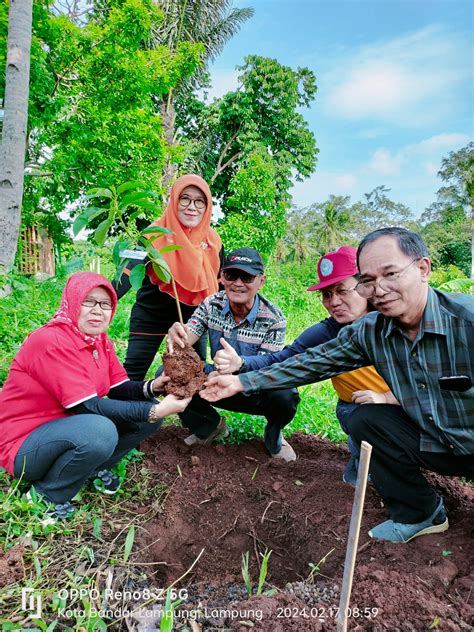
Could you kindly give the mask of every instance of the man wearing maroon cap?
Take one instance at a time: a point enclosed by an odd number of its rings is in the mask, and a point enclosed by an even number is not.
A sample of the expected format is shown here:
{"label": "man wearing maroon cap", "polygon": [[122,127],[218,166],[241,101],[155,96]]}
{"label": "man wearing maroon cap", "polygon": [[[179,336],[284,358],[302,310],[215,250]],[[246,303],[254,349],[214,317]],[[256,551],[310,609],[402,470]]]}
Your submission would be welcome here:
{"label": "man wearing maroon cap", "polygon": [[[254,360],[251,370],[263,368],[285,360],[336,337],[343,327],[368,313],[370,307],[367,300],[354,291],[358,281],[358,270],[356,260],[356,247],[344,246],[334,252],[330,252],[320,258],[317,265],[318,283],[309,287],[307,291],[320,291],[323,305],[329,313],[330,317],[308,328],[291,344],[279,351],[258,356]],[[387,403],[398,404],[385,382],[378,374],[372,365],[332,378],[333,385],[339,396],[336,414],[343,430],[348,434],[348,424],[351,414],[362,404]],[[243,360],[232,347],[226,345],[223,349],[218,351],[214,359],[217,370],[222,374],[243,373],[249,370]],[[356,484],[359,448],[349,435],[348,442],[351,456],[343,475],[343,480],[352,485]]]}
{"label": "man wearing maroon cap", "polygon": [[372,528],[368,533],[371,538],[392,542],[405,543],[419,536],[444,532],[449,526],[443,498],[429,484],[421,470],[430,470],[444,475],[474,478],[474,298],[469,295],[447,293],[428,287],[431,264],[426,246],[419,235],[400,226],[377,229],[364,238],[358,248],[359,281],[354,289],[362,298],[370,299],[376,310],[341,330],[337,338],[271,367],[238,376],[222,375],[210,378],[200,396],[213,402],[240,392],[250,393],[317,382],[354,368],[373,364],[390,386],[400,405],[360,406],[350,419],[350,434],[359,445],[364,439],[373,445],[370,470],[372,481],[389,511],[390,518]]}

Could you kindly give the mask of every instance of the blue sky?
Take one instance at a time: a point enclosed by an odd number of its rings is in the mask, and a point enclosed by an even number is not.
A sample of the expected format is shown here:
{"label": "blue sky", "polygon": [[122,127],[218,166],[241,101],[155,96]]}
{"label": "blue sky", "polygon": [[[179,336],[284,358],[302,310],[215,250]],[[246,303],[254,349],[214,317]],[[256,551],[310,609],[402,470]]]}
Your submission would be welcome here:
{"label": "blue sky", "polygon": [[473,137],[473,84],[472,79],[473,43],[473,3],[462,0],[237,0],[233,6],[253,6],[255,14],[228,44],[212,68],[213,87],[209,97],[218,96],[237,86],[236,65],[242,64],[245,55],[254,54],[271,57],[290,67],[307,66],[317,75],[318,94],[310,110],[304,110],[304,115],[316,137],[320,152],[315,173],[302,183],[297,183],[292,191],[294,203],[301,206],[326,200],[329,194],[350,195],[352,202],[362,198],[363,194],[382,184],[391,189],[390,197],[409,206],[418,217],[433,200],[441,182],[437,175],[442,157],[466,145]]}

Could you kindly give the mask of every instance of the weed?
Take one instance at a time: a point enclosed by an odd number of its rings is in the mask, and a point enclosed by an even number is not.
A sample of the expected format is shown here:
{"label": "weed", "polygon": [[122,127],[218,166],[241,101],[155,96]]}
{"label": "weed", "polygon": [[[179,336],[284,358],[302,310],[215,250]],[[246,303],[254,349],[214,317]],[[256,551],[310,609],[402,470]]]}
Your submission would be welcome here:
{"label": "weed", "polygon": [[[263,587],[265,583],[268,571],[268,562],[272,552],[267,549],[263,555],[262,553],[262,562],[260,568],[258,583],[256,591],[256,595],[258,596],[262,594]],[[250,555],[248,551],[242,555],[242,574],[246,590],[248,595],[251,596],[253,591],[252,587],[252,583],[249,570],[249,563]]]}
{"label": "weed", "polygon": [[268,570],[268,562],[272,551],[267,549],[262,556],[262,562],[259,575],[259,579],[257,589],[257,596],[261,595],[262,591],[266,578]]}
{"label": "weed", "polygon": [[248,595],[251,596],[252,592],[252,585],[249,572],[249,553],[248,551],[242,555],[242,574],[244,581],[245,587]]}
{"label": "weed", "polygon": [[311,571],[309,575],[306,580],[306,583],[313,585],[314,583],[315,576],[320,573],[320,567],[324,564],[329,555],[336,549],[332,548],[317,564],[309,563],[309,568],[310,566]]}

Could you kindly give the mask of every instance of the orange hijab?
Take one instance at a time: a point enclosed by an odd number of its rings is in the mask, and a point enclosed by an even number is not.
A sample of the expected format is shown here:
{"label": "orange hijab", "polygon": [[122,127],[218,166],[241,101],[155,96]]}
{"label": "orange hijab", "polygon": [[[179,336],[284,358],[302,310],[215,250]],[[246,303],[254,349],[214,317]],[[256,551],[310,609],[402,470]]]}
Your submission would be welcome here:
{"label": "orange hijab", "polygon": [[[208,184],[198,175],[190,174],[178,178],[172,186],[168,205],[163,216],[151,224],[151,226],[161,226],[173,230],[174,234],[164,235],[157,238],[152,237],[154,248],[159,249],[167,245],[174,244],[182,246],[180,250],[171,251],[162,254],[168,265],[174,277],[180,302],[189,305],[198,305],[207,297],[218,291],[218,284],[217,277],[220,267],[220,251],[223,243],[216,231],[210,227],[212,208],[212,197]],[[208,201],[200,223],[197,227],[189,229],[181,224],[178,218],[178,208],[179,198],[183,190],[190,185],[198,187],[203,193]],[[165,283],[160,280],[150,265],[147,272],[152,282],[159,286],[160,290],[174,296],[171,284]]]}

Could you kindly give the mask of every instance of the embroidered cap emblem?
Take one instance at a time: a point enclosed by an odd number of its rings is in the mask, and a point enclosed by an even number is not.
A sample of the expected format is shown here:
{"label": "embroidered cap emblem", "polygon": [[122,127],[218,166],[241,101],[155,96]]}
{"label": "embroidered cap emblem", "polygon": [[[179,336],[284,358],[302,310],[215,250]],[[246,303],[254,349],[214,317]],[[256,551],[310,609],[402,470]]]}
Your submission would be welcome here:
{"label": "embroidered cap emblem", "polygon": [[333,263],[330,259],[323,258],[321,261],[320,266],[320,273],[325,277],[331,274],[334,268]]}

